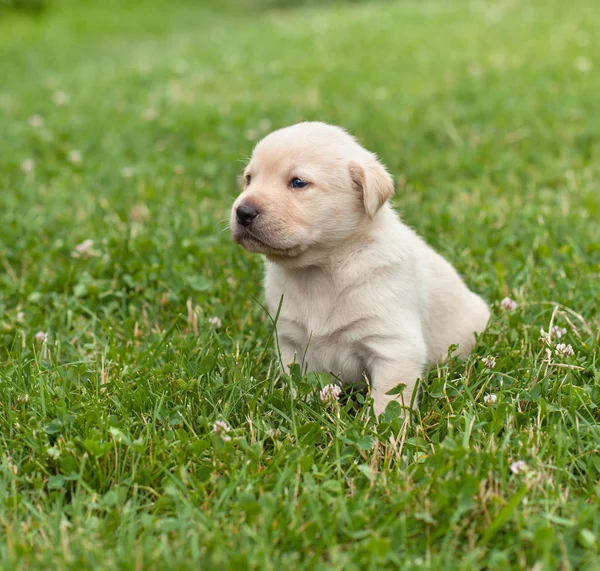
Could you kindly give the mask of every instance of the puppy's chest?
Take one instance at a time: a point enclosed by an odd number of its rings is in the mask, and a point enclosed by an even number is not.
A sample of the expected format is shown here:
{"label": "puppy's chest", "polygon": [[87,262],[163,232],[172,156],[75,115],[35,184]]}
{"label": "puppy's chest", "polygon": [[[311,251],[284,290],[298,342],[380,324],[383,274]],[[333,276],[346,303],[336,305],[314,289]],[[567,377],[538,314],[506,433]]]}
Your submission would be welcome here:
{"label": "puppy's chest", "polygon": [[343,302],[335,288],[324,280],[315,279],[314,282],[286,283],[284,287],[280,288],[280,292],[277,298],[281,300],[280,322],[288,322],[296,331],[297,335],[301,335],[315,339],[326,339],[335,334],[336,330],[348,320],[348,309]]}
{"label": "puppy's chest", "polygon": [[341,376],[345,382],[361,382],[364,369],[364,359],[357,347],[357,342],[363,333],[360,329],[360,324],[364,322],[360,304],[348,304],[340,288],[328,281],[317,277],[307,282],[281,284],[279,288],[268,289],[267,293],[271,306],[276,299],[274,312],[282,298],[278,324],[278,335],[293,345],[299,357],[304,357],[308,370],[326,372]]}

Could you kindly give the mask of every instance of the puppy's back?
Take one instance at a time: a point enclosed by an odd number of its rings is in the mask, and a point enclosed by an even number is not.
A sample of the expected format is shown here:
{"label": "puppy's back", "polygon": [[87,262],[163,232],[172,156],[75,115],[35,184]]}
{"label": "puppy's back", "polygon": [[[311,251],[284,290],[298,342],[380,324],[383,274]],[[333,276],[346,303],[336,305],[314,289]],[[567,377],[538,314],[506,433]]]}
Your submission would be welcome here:
{"label": "puppy's back", "polygon": [[429,285],[426,313],[423,317],[424,331],[428,348],[429,360],[434,363],[439,363],[447,357],[448,347],[453,344],[459,344],[457,354],[462,357],[466,356],[472,349],[475,344],[475,334],[481,333],[486,327],[490,314],[488,306],[480,296],[470,291],[454,267],[430,247],[426,246],[428,251],[424,260],[424,270],[428,276],[427,281]]}

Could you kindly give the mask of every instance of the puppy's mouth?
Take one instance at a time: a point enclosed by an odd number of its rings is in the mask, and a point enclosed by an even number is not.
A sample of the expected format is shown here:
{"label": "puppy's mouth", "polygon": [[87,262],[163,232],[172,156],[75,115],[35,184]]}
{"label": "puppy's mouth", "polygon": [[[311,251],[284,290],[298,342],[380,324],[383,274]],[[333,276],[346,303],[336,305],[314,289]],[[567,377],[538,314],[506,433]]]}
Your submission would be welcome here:
{"label": "puppy's mouth", "polygon": [[276,256],[293,257],[303,252],[305,248],[300,245],[289,247],[282,247],[271,244],[262,237],[258,237],[255,233],[246,228],[238,228],[234,229],[233,236],[234,241],[242,246],[249,251],[256,253],[264,254],[268,256]]}

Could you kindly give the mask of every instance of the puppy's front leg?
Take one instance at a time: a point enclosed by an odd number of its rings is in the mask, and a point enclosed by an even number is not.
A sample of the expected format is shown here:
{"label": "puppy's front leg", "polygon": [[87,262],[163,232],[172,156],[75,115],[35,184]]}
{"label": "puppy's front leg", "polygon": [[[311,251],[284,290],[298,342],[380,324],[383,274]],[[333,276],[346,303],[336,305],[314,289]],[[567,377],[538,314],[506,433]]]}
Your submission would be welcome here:
{"label": "puppy's front leg", "polygon": [[[374,402],[374,410],[377,418],[383,413],[388,403],[392,400],[397,400],[406,407],[410,407],[417,379],[422,376],[424,368],[424,356],[418,351],[413,355],[404,357],[396,361],[378,360],[373,364],[371,372],[371,392]],[[387,395],[386,393],[401,383],[406,386],[403,392],[397,395]],[[416,407],[416,400],[414,406]]]}

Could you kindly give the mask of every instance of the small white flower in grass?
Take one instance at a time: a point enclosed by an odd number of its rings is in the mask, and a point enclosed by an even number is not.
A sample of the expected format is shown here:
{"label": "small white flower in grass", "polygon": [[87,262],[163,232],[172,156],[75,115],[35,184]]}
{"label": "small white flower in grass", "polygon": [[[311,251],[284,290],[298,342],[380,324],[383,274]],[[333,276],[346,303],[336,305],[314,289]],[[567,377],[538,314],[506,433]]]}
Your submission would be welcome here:
{"label": "small white flower in grass", "polygon": [[575,68],[579,71],[583,73],[589,72],[592,68],[592,64],[591,60],[584,56],[580,56],[575,59],[574,64]]}
{"label": "small white flower in grass", "polygon": [[46,333],[42,331],[38,331],[35,335],[34,337],[37,343],[41,344],[45,342],[47,338],[47,337]]}
{"label": "small white flower in grass", "polygon": [[493,394],[485,394],[483,399],[485,404],[495,404],[497,401],[497,395]]}
{"label": "small white flower in grass", "polygon": [[37,114],[33,115],[29,118],[29,123],[31,127],[35,128],[39,128],[43,126],[44,122],[44,121],[43,117]]}
{"label": "small white flower in grass", "polygon": [[542,328],[540,328],[540,339],[547,345],[551,345],[551,340],[553,336],[559,339],[567,334],[567,329],[556,326],[552,326],[552,328],[547,332]]}
{"label": "small white flower in grass", "polygon": [[158,112],[153,108],[149,108],[144,110],[142,114],[142,118],[147,121],[152,121],[157,118],[158,114]]}
{"label": "small white flower in grass", "polygon": [[58,448],[54,447],[49,447],[46,452],[49,457],[55,460],[59,458],[60,456],[60,451]]}
{"label": "small white flower in grass", "polygon": [[322,403],[328,405],[333,404],[337,402],[341,393],[341,386],[334,384],[328,384],[321,390],[319,396]]}
{"label": "small white flower in grass", "polygon": [[[12,459],[8,458],[7,462],[7,466],[10,471],[16,476],[17,475],[19,470],[17,465],[13,463]],[[19,426],[14,426],[16,427],[14,428],[19,428]],[[15,423],[15,425],[19,424]]]}
{"label": "small white flower in grass", "polygon": [[129,212],[129,216],[132,221],[136,223],[141,223],[145,222],[149,220],[151,216],[151,214],[148,208],[145,204],[141,203],[133,206]]}
{"label": "small white flower in grass", "polygon": [[20,402],[27,403],[29,400],[29,396],[26,392],[18,397],[18,401]]}
{"label": "small white flower in grass", "polygon": [[131,167],[123,167],[121,170],[121,175],[125,178],[130,178],[133,176],[134,172],[133,168]]}
{"label": "small white flower in grass", "polygon": [[224,421],[218,420],[213,423],[212,432],[218,435],[222,440],[226,442],[231,441],[231,437],[227,433],[231,431],[231,427]]}
{"label": "small white flower in grass", "polygon": [[182,175],[185,171],[185,167],[182,165],[176,165],[173,170],[174,174],[177,175]]}
{"label": "small white flower in grass", "polygon": [[25,173],[30,173],[34,170],[35,166],[35,163],[33,159],[29,158],[24,160],[21,164],[21,170]]}
{"label": "small white flower in grass", "polygon": [[574,351],[571,345],[569,344],[559,343],[561,344],[557,344],[555,349],[555,353],[560,356],[572,356],[574,355]]}
{"label": "small white flower in grass", "polygon": [[513,300],[509,297],[505,297],[501,302],[501,307],[506,310],[513,310],[517,308],[518,306],[517,302]]}
{"label": "small white flower in grass", "polygon": [[272,123],[270,119],[266,118],[264,118],[259,121],[259,129],[264,132],[270,131],[272,127]]}
{"label": "small white flower in grass", "polygon": [[69,94],[63,91],[58,91],[53,94],[52,99],[55,104],[59,106],[67,105],[69,103],[70,99],[70,98]]}
{"label": "small white flower in grass", "polygon": [[281,435],[281,431],[277,428],[269,428],[267,432],[267,435],[274,440],[280,437]]}
{"label": "small white flower in grass", "polygon": [[19,311],[16,316],[16,318],[19,323],[23,323],[25,320],[25,314],[23,311]]}
{"label": "small white flower in grass", "polygon": [[94,244],[94,241],[90,239],[86,239],[81,243],[77,245],[72,253],[72,257],[89,257],[92,255],[91,250]]}
{"label": "small white flower in grass", "polygon": [[82,154],[80,151],[76,150],[71,150],[68,155],[68,160],[73,164],[80,164],[82,161]]}
{"label": "small white flower in grass", "polygon": [[486,368],[491,369],[495,368],[496,363],[496,359],[492,356],[487,356],[489,357],[484,357],[481,359]]}
{"label": "small white flower in grass", "polygon": [[540,328],[540,340],[547,345],[551,344],[550,332],[546,332],[543,328]]}
{"label": "small white flower in grass", "polygon": [[523,460],[519,460],[514,462],[510,464],[510,469],[513,474],[518,474],[524,472],[528,470],[528,466]]}
{"label": "small white flower in grass", "polygon": [[222,322],[219,317],[214,316],[209,318],[208,321],[211,325],[214,325],[217,329],[222,327]]}

